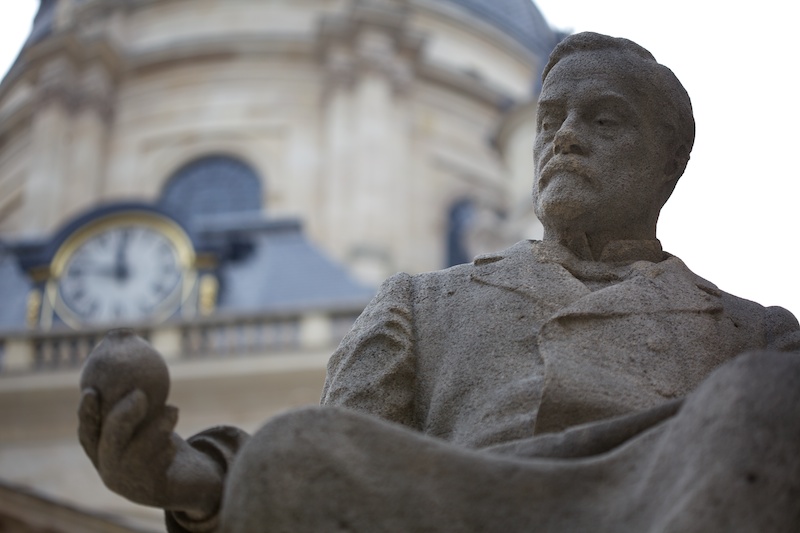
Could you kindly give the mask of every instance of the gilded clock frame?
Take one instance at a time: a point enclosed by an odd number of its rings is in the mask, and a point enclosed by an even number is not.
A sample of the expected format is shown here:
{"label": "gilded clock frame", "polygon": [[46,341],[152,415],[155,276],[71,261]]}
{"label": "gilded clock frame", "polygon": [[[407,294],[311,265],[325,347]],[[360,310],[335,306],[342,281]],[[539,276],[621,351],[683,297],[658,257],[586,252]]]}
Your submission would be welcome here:
{"label": "gilded clock frame", "polygon": [[178,264],[183,274],[179,290],[176,290],[157,306],[155,310],[145,321],[155,323],[164,321],[180,309],[185,309],[187,302],[195,291],[197,282],[196,255],[190,237],[177,223],[165,216],[149,211],[127,210],[108,214],[91,221],[77,229],[59,247],[50,263],[48,280],[45,287],[45,300],[47,309],[43,307],[41,317],[41,325],[43,329],[50,329],[53,321],[53,312],[73,329],[84,329],[95,325],[83,322],[62,300],[59,289],[61,277],[68,262],[76,251],[86,242],[100,234],[121,226],[131,226],[144,227],[159,233],[169,240],[177,252]]}

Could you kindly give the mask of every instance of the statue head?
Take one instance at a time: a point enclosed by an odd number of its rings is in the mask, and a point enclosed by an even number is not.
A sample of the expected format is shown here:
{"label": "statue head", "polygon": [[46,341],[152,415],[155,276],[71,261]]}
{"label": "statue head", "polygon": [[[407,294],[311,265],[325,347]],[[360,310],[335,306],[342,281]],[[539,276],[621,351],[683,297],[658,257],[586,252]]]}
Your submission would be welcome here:
{"label": "statue head", "polygon": [[606,231],[614,238],[647,238],[646,233],[652,230],[653,236],[658,215],[685,169],[694,140],[694,122],[689,97],[682,85],[668,68],[658,63],[649,52],[632,41],[591,33],[581,33],[566,38],[555,48],[543,73],[543,86],[539,101],[534,157],[535,161],[534,206],[547,231],[548,227],[568,228],[580,232]]}

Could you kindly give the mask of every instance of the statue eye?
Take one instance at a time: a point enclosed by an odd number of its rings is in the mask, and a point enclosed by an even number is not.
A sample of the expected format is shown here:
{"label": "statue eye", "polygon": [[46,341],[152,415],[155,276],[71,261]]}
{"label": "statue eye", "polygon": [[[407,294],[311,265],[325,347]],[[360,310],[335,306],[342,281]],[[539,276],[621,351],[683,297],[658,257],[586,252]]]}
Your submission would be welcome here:
{"label": "statue eye", "polygon": [[618,121],[611,117],[607,116],[599,116],[595,118],[595,124],[602,127],[607,127],[617,125]]}
{"label": "statue eye", "polygon": [[556,129],[560,122],[552,117],[541,117],[539,124],[539,130],[543,132],[550,132]]}

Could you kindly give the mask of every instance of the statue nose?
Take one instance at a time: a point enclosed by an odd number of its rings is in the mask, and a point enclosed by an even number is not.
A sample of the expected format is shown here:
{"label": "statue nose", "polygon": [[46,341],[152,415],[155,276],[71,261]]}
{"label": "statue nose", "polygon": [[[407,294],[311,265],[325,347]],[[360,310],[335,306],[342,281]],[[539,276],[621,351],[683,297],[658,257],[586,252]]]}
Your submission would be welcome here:
{"label": "statue nose", "polygon": [[585,151],[579,135],[573,120],[565,120],[554,137],[553,145],[554,155],[572,154],[583,155]]}

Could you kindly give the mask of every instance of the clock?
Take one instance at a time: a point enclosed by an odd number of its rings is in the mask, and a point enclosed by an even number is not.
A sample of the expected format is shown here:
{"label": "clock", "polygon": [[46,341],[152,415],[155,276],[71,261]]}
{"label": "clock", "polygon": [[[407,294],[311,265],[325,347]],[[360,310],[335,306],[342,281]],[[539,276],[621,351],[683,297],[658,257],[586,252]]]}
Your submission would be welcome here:
{"label": "clock", "polygon": [[161,321],[173,315],[190,296],[196,281],[194,266],[195,256],[190,239],[178,224],[164,216],[148,211],[129,211],[111,214],[88,223],[69,236],[57,251],[51,264],[50,277],[46,291],[54,312],[66,323],[76,329],[85,325],[108,325],[112,324]]}

